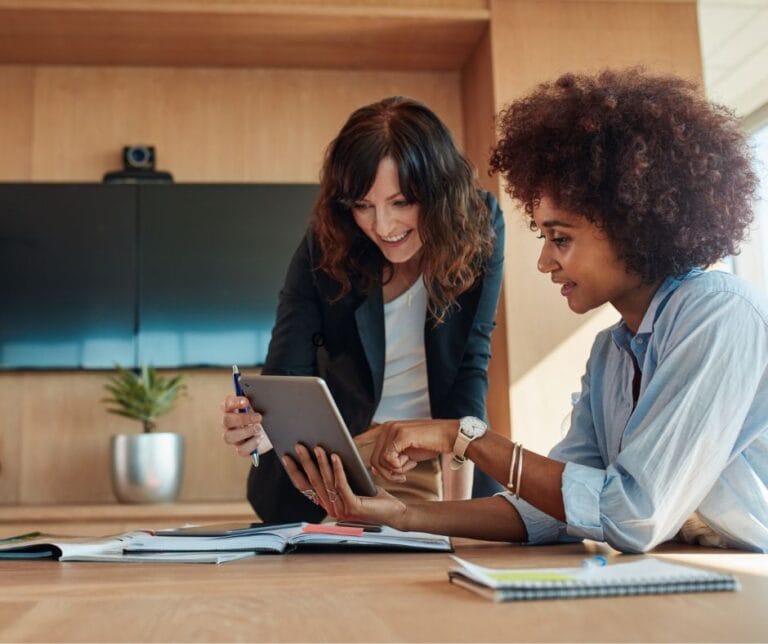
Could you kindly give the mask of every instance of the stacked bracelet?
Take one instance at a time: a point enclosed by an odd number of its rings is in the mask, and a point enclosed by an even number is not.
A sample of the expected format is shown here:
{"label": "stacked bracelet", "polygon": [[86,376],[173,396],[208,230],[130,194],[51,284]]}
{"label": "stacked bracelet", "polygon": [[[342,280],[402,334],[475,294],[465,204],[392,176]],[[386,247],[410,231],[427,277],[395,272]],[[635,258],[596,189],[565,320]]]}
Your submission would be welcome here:
{"label": "stacked bracelet", "polygon": [[520,497],[520,491],[522,474],[523,458],[523,447],[521,443],[513,442],[508,481],[506,487],[518,500]]}
{"label": "stacked bracelet", "polygon": [[512,450],[509,471],[508,481],[506,485],[507,489],[512,493],[514,492],[514,470],[516,462],[517,456],[517,443],[513,441],[512,446]]}

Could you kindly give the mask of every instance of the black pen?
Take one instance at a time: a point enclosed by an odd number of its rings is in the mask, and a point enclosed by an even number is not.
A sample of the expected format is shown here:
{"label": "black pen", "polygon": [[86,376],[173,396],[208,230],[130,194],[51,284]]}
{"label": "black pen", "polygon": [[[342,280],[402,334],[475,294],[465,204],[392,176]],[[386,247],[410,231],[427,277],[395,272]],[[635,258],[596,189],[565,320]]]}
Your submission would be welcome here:
{"label": "black pen", "polygon": [[[233,378],[235,393],[238,396],[244,396],[242,388],[240,384],[240,373],[237,365],[233,365],[232,368]],[[259,454],[258,449],[254,449],[250,455],[254,467],[259,467]],[[239,413],[246,413],[246,410],[240,408]]]}

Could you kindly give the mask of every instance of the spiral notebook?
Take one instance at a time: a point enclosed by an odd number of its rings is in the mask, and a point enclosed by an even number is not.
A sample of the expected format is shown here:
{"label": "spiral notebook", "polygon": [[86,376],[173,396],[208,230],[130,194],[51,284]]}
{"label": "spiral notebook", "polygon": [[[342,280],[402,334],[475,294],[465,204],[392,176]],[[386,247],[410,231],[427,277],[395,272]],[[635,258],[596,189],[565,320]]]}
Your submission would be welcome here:
{"label": "spiral notebook", "polygon": [[609,565],[598,568],[503,569],[482,567],[454,556],[459,565],[448,573],[451,582],[496,601],[638,595],[689,592],[733,591],[738,589],[738,581],[729,574],[670,563],[649,557],[635,562]]}

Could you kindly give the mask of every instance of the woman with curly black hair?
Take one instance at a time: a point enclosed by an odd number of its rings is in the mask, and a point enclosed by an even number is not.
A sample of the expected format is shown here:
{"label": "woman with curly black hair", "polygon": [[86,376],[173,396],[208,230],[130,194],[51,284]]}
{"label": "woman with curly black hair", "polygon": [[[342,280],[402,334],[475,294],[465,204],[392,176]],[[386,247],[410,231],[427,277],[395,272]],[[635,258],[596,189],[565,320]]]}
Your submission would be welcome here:
{"label": "woman with curly black hair", "polygon": [[492,433],[465,432],[457,421],[432,421],[428,427],[393,422],[382,429],[371,463],[388,478],[401,480],[424,454],[454,452],[459,460],[468,457],[509,489],[495,498],[441,504],[405,504],[382,493],[372,500],[351,494],[338,459],[321,460],[319,471],[302,459],[305,472],[292,468],[295,485],[308,481],[339,489],[344,503],[341,515],[384,521],[397,527],[483,538],[539,543],[586,538],[603,541],[622,551],[641,552],[669,539],[768,552],[768,301],[733,275],[704,269],[735,251],[751,220],[756,184],[745,139],[730,111],[702,99],[693,85],[678,78],[630,70],[590,76],[567,74],[508,106],[500,118],[501,137],[490,162],[505,177],[510,195],[521,204],[543,243],[537,268],[551,277],[572,310],[580,314],[610,302],[622,319],[596,336],[567,436],[544,458]]}

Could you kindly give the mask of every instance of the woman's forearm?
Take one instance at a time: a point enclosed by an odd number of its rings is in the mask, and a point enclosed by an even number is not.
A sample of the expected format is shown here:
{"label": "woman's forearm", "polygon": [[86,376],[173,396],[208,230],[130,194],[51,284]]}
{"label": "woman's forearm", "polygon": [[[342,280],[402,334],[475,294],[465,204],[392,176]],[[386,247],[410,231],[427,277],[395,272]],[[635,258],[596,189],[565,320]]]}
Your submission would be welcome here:
{"label": "woman's forearm", "polygon": [[396,528],[403,530],[419,531],[452,536],[498,541],[523,542],[527,540],[527,531],[516,509],[503,498],[497,496],[460,501],[422,502],[408,503],[407,508]]}
{"label": "woman's forearm", "polygon": [[[452,454],[459,430],[460,421],[453,419],[435,420],[411,420],[386,423],[375,429],[375,445],[370,461],[382,475],[390,480],[401,482],[407,480],[407,473],[417,463],[438,454],[447,456]],[[521,475],[516,465],[513,474],[514,482],[520,481],[519,489],[512,490],[530,504],[559,521],[566,521],[562,491],[562,476],[566,464],[523,449]],[[487,432],[482,436],[470,442],[464,455],[486,473],[506,487],[510,481],[510,468],[514,445],[507,439],[492,432]]]}
{"label": "woman's forearm", "polygon": [[[565,464],[524,449],[523,458],[523,469],[518,492],[521,498],[540,510],[560,521],[565,521],[565,513],[562,492],[562,476]],[[505,438],[488,431],[483,437],[470,443],[466,455],[481,469],[505,486],[509,483],[509,471],[512,454],[512,444]]]}

